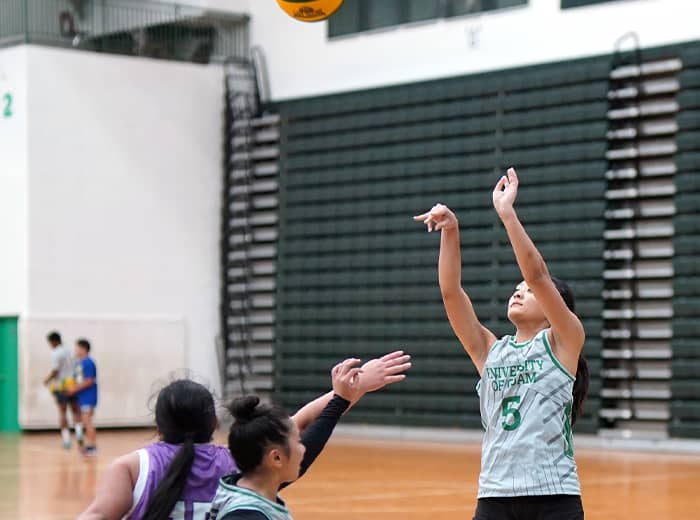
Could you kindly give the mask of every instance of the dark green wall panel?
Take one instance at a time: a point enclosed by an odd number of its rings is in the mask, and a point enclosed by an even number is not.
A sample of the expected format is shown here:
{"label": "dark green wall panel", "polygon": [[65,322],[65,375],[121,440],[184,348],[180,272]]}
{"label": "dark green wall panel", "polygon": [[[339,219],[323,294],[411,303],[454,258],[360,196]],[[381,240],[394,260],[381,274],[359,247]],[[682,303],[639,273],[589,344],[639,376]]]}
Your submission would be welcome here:
{"label": "dark green wall panel", "polygon": [[676,205],[674,247],[673,346],[671,419],[669,434],[679,437],[700,437],[700,385],[698,376],[700,365],[700,346],[698,342],[698,317],[700,313],[700,271],[698,257],[700,250],[700,183],[698,179],[700,162],[700,44],[688,44],[678,47],[678,53],[683,61],[683,70],[680,75],[681,89],[678,99],[681,110],[678,117],[679,127],[676,160],[678,171],[676,178],[677,193],[675,199]]}
{"label": "dark green wall panel", "polygon": [[413,355],[413,367],[408,379],[364,400],[346,419],[352,421],[429,426],[480,427],[475,369],[452,332],[443,309],[437,281],[438,233],[429,234],[410,218],[440,201],[452,207],[460,217],[463,254],[463,282],[482,321],[499,335],[513,331],[506,318],[505,302],[521,277],[506,236],[491,206],[491,190],[499,177],[511,163],[518,167],[522,182],[518,202],[519,215],[546,258],[552,273],[570,281],[579,295],[579,310],[588,330],[593,383],[587,409],[578,430],[597,430],[602,289],[607,91],[608,58],[595,58],[285,102],[277,106],[282,116],[282,206],[278,286],[276,343],[277,366],[276,393],[292,409],[329,387],[331,365],[348,355],[366,358],[401,347]]}
{"label": "dark green wall panel", "polygon": [[[511,164],[518,166],[522,179],[518,211],[554,273],[572,282],[587,334],[586,350],[593,377],[587,411],[577,429],[595,432],[600,401],[600,372],[603,250],[607,91],[610,56],[285,102],[278,107],[283,116],[283,205],[278,304],[277,393],[291,408],[300,405],[328,385],[328,370],[333,362],[351,353],[365,358],[400,347],[414,354],[414,368],[409,380],[364,401],[347,420],[414,425],[479,427],[474,370],[446,322],[437,285],[437,235],[428,235],[409,218],[440,200],[455,209],[461,219],[464,283],[483,322],[499,334],[512,330],[505,319],[504,302],[520,277],[504,233],[491,207],[489,193],[497,177]],[[673,369],[670,433],[676,436],[700,436],[700,387],[697,383],[698,333],[697,317],[700,306],[700,217],[700,43],[643,50],[644,60],[680,57],[683,61],[678,115],[674,278]]]}

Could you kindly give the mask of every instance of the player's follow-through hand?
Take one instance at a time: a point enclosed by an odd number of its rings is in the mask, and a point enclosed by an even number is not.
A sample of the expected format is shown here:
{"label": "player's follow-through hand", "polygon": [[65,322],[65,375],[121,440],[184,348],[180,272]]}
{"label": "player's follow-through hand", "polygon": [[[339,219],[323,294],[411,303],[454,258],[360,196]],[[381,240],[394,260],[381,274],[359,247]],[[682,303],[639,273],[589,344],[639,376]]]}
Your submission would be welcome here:
{"label": "player's follow-through hand", "polygon": [[517,174],[514,168],[510,167],[507,171],[507,175],[502,176],[497,183],[493,191],[493,204],[495,209],[499,216],[500,216],[512,210],[514,205],[517,194],[519,182]]}
{"label": "player's follow-through hand", "polygon": [[458,227],[458,221],[454,213],[446,206],[440,203],[438,203],[431,208],[428,212],[412,217],[416,221],[421,221],[427,225],[428,232],[435,230],[452,229]]}

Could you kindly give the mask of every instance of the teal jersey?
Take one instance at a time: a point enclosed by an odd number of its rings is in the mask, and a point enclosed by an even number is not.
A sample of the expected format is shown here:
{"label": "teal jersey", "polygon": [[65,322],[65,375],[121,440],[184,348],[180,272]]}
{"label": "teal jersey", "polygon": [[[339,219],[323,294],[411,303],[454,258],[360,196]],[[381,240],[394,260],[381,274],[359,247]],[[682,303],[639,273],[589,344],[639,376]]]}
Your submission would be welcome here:
{"label": "teal jersey", "polygon": [[571,427],[572,391],[575,378],[555,357],[547,339],[547,331],[543,330],[528,342],[517,344],[512,336],[505,336],[495,342],[489,351],[477,389],[480,399],[480,412],[485,431],[483,442],[478,497],[504,497],[563,494],[580,495],[580,486],[573,454]]}
{"label": "teal jersey", "polygon": [[278,497],[278,502],[273,502],[267,499],[251,490],[239,487],[235,484],[240,476],[240,474],[234,474],[220,479],[217,491],[211,506],[209,520],[215,520],[223,518],[228,514],[237,511],[244,510],[257,511],[265,515],[268,520],[293,520],[291,515],[282,501]]}

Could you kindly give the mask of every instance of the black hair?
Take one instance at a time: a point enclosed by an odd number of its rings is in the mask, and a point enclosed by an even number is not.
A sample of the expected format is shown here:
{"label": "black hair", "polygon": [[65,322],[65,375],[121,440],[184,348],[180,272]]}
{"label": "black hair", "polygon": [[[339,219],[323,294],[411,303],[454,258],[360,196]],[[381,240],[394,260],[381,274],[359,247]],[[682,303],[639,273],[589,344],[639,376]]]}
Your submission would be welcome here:
{"label": "black hair", "polygon": [[236,398],[228,408],[235,420],[230,429],[228,440],[229,450],[240,471],[244,474],[253,470],[261,464],[267,448],[271,445],[280,445],[288,455],[290,453],[289,440],[292,424],[288,413],[279,405],[261,403],[259,397],[252,395]]}
{"label": "black hair", "polygon": [[[571,418],[572,426],[576,423],[577,419],[582,415],[584,402],[588,393],[590,381],[590,376],[588,366],[582,350],[578,358],[576,374],[572,394],[573,401],[572,405]],[[562,297],[567,307],[571,312],[575,312],[575,299],[574,294],[570,286],[563,281],[555,277],[551,277],[552,280],[559,293]]]}
{"label": "black hair", "polygon": [[49,342],[53,344],[59,344],[62,342],[60,334],[56,331],[52,331],[48,333],[46,338],[48,342]]}
{"label": "black hair", "polygon": [[183,445],[168,467],[165,475],[158,485],[147,505],[142,520],[164,520],[168,519],[176,503],[181,497],[195,457],[195,443],[206,443],[211,440],[216,424],[216,413],[214,399],[210,391],[202,385],[188,379],[180,379],[170,383],[159,392],[155,408],[155,420],[163,442]]}
{"label": "black hair", "polygon": [[86,350],[86,352],[90,352],[91,346],[88,340],[84,338],[81,338],[76,341],[76,344]]}

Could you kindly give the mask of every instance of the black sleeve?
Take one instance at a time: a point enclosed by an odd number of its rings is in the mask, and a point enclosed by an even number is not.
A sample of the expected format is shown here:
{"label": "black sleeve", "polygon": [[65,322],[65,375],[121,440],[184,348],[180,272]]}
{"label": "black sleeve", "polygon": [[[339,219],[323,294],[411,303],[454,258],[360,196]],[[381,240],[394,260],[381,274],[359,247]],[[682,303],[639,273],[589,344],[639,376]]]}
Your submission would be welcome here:
{"label": "black sleeve", "polygon": [[[311,465],[321,452],[325,446],[342,414],[348,409],[350,402],[343,398],[335,394],[331,400],[322,411],[318,418],[311,423],[302,434],[301,441],[304,445],[306,449],[305,454],[301,463],[299,477],[301,477]],[[283,483],[280,489],[285,487],[291,483]]]}
{"label": "black sleeve", "polygon": [[229,513],[222,517],[216,520],[268,520],[264,514],[259,511],[251,510],[238,510]]}

